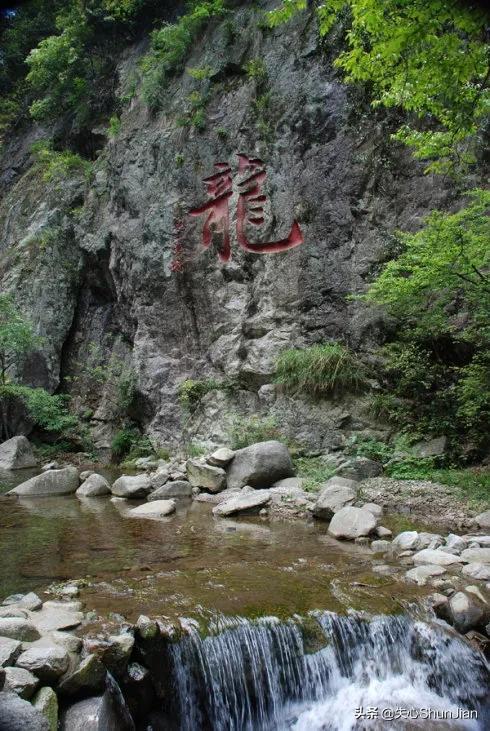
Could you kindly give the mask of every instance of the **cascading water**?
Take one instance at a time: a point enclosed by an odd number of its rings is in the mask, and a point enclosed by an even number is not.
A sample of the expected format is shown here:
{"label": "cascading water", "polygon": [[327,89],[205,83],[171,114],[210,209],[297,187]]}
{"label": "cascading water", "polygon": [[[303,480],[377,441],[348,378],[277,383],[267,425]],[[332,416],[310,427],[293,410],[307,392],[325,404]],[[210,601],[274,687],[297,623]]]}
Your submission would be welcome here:
{"label": "cascading water", "polygon": [[[297,619],[283,623],[271,617],[252,622],[244,619],[223,620],[218,633],[202,638],[196,630],[170,648],[174,699],[177,703],[178,727],[182,731],[278,731],[284,729],[299,731],[349,731],[353,729],[484,729],[490,727],[489,668],[483,657],[463,640],[437,626],[404,617],[382,616],[368,619],[359,615],[340,616],[327,612],[317,612],[306,620]],[[420,709],[432,709],[430,719],[413,720]],[[453,714],[453,721],[430,721],[442,713]],[[464,718],[464,710],[473,712],[473,718]]]}

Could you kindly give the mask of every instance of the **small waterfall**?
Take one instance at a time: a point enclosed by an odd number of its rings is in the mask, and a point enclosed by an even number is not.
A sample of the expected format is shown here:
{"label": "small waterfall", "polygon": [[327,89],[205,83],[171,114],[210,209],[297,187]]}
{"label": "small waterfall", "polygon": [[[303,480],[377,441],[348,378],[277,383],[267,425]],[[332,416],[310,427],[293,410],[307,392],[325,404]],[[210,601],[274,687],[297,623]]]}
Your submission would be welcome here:
{"label": "small waterfall", "polygon": [[[347,731],[372,728],[394,729],[415,728],[396,721],[370,726],[373,721],[356,720],[356,709],[388,708],[419,709],[423,708],[456,713],[458,708],[477,712],[477,719],[464,719],[442,727],[458,729],[483,729],[489,727],[489,668],[483,657],[457,636],[446,632],[440,627],[413,620],[407,616],[380,616],[369,619],[360,615],[339,616],[329,612],[317,612],[306,618],[281,622],[274,618],[265,618],[252,622],[244,619],[222,620],[219,632],[202,638],[195,628],[186,637],[170,647],[170,661],[178,727],[182,731],[275,731],[290,729],[297,731]],[[431,728],[427,721],[422,721],[421,728]]]}

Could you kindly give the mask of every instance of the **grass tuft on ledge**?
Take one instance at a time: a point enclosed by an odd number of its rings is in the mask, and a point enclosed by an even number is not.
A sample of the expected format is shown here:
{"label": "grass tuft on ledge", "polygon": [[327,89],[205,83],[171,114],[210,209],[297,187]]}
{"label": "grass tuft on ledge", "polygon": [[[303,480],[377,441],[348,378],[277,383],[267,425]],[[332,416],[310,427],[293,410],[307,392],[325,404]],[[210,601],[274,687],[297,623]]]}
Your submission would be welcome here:
{"label": "grass tuft on ledge", "polygon": [[366,377],[365,368],[357,356],[344,345],[337,343],[327,343],[302,349],[289,349],[282,352],[278,358],[276,366],[276,382],[287,391],[294,393],[302,392],[317,397],[362,391],[366,384]]}

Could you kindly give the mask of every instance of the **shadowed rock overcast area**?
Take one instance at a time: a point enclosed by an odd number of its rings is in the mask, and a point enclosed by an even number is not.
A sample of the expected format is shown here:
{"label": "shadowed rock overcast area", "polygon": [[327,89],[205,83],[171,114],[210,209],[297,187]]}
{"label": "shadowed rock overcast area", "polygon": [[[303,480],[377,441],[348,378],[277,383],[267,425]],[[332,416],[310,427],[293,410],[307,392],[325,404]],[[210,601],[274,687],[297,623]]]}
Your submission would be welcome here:
{"label": "shadowed rock overcast area", "polygon": [[490,621],[490,421],[489,14],[479,3],[388,0],[273,1],[31,0],[0,10],[0,651],[0,731],[244,730],[488,729]]}

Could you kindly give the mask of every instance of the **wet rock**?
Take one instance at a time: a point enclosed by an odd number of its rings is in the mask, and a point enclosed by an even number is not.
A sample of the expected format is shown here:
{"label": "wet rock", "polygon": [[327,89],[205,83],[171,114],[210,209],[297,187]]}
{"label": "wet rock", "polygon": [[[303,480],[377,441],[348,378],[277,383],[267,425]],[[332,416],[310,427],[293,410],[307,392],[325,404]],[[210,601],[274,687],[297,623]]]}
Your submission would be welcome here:
{"label": "wet rock", "polygon": [[16,436],[0,444],[0,468],[6,470],[14,470],[34,467],[38,464],[33,452],[30,444],[27,438],[22,436]]}
{"label": "wet rock", "polygon": [[490,581],[490,563],[485,563],[472,562],[465,565],[462,569],[462,574],[473,579],[485,581]]}
{"label": "wet rock", "polygon": [[254,488],[267,488],[281,479],[294,476],[294,470],[290,455],[285,445],[277,441],[266,441],[257,443],[236,451],[234,458],[227,468],[227,480],[229,488],[241,488],[248,485]]}
{"label": "wet rock", "polygon": [[32,704],[48,721],[50,731],[57,731],[58,725],[58,702],[56,694],[51,687],[44,687],[39,689],[32,700]]}
{"label": "wet rock", "polygon": [[483,548],[480,547],[476,548],[467,548],[461,552],[461,559],[466,562],[475,562],[479,563],[490,564],[490,548]]}
{"label": "wet rock", "polygon": [[480,528],[485,529],[490,529],[490,510],[488,510],[476,516],[474,520]]}
{"label": "wet rock", "polygon": [[136,631],[140,638],[146,640],[153,639],[158,636],[159,630],[157,622],[144,615],[140,615],[135,625]]}
{"label": "wet rock", "polygon": [[40,684],[39,679],[32,673],[24,668],[16,667],[5,667],[5,677],[4,690],[14,692],[22,698],[25,699],[30,699]]}
{"label": "wet rock", "polygon": [[65,695],[73,696],[83,691],[90,693],[96,693],[102,691],[105,686],[106,669],[99,657],[95,655],[89,655],[82,660],[77,668],[62,679],[59,684],[59,692]]}
{"label": "wet rock", "polygon": [[140,518],[155,519],[163,517],[175,512],[176,506],[174,500],[155,500],[139,506],[130,510],[127,517],[134,518]]}
{"label": "wet rock", "polygon": [[151,482],[149,476],[144,474],[133,476],[123,475],[114,482],[111,488],[111,491],[114,496],[121,497],[128,499],[138,499],[146,497],[152,488]]}
{"label": "wet rock", "polygon": [[334,537],[340,539],[354,539],[361,536],[368,536],[376,527],[376,517],[370,512],[361,508],[351,507],[344,507],[335,513],[328,528],[328,533]]}
{"label": "wet rock", "polygon": [[337,475],[354,480],[359,481],[381,475],[383,472],[383,468],[382,464],[373,460],[363,457],[356,457],[340,466],[337,471]]}
{"label": "wet rock", "polygon": [[79,653],[82,647],[82,640],[75,635],[68,632],[56,631],[56,630],[48,633],[41,641],[45,639],[54,643],[62,647],[70,653]]}
{"label": "wet rock", "polygon": [[228,448],[224,447],[218,449],[206,458],[206,461],[211,465],[221,467],[226,467],[231,461],[234,458],[235,452]]}
{"label": "wet rock", "polygon": [[17,694],[5,691],[0,693],[0,731],[52,731],[47,718],[36,708],[27,701],[20,698]]}
{"label": "wet rock", "polygon": [[172,498],[186,498],[192,496],[192,485],[187,481],[178,480],[180,481],[172,481],[168,482],[149,494],[147,499],[148,501],[161,500]]}
{"label": "wet rock", "polygon": [[469,596],[463,592],[458,592],[449,598],[447,609],[447,619],[457,630],[463,633],[467,632],[480,626],[484,620],[485,616],[485,611],[479,603],[477,599]]}
{"label": "wet rock", "polygon": [[33,592],[30,592],[26,594],[17,594],[9,596],[3,601],[2,606],[15,606],[22,609],[33,611],[38,609],[42,606],[42,602],[38,595]]}
{"label": "wet rock", "polygon": [[93,471],[89,470],[85,470],[81,472],[80,471],[79,477],[80,483],[82,483],[89,477],[93,474],[94,474]]}
{"label": "wet rock", "polygon": [[40,633],[34,624],[30,621],[19,618],[0,618],[0,637],[6,637],[24,642],[28,642],[36,640],[40,638]]}
{"label": "wet rock", "polygon": [[79,486],[79,477],[77,467],[70,466],[57,470],[51,470],[31,478],[11,490],[6,494],[14,494],[20,496],[36,496],[63,495],[75,493]]}
{"label": "wet rock", "polygon": [[18,640],[5,637],[0,637],[0,667],[9,666],[14,665],[17,658],[20,654],[22,650],[22,643]]}
{"label": "wet rock", "polygon": [[388,538],[392,536],[392,531],[383,526],[377,526],[376,531],[377,536],[382,539]]}
{"label": "wet rock", "polygon": [[111,489],[109,483],[102,475],[95,473],[91,473],[76,491],[77,497],[96,497],[111,494]]}
{"label": "wet rock", "polygon": [[212,493],[200,492],[194,495],[194,500],[198,502],[204,502],[214,504],[216,505],[240,494],[242,489],[232,488],[234,489],[228,488],[219,493],[213,494]]}
{"label": "wet rock", "polygon": [[214,493],[218,493],[226,488],[226,471],[222,468],[208,464],[202,459],[192,459],[187,461],[186,469],[188,482],[194,487],[203,488]]}
{"label": "wet rock", "polygon": [[352,504],[356,498],[356,492],[351,488],[330,480],[325,485],[321,491],[315,504],[312,512],[315,517],[326,520],[330,520],[336,512],[348,505]]}
{"label": "wet rock", "polygon": [[119,687],[115,681],[108,675],[108,687],[103,695],[93,697],[80,701],[69,708],[62,714],[60,731],[135,731],[134,723],[132,719]]}
{"label": "wet rock", "polygon": [[108,638],[108,646],[103,656],[103,662],[107,669],[116,674],[121,674],[127,666],[135,643],[134,637],[130,632],[125,632],[118,635],[110,635]]}
{"label": "wet rock", "polygon": [[83,619],[83,613],[65,608],[64,603],[46,602],[43,606],[41,610],[31,615],[32,622],[40,633],[45,633],[57,630],[61,630],[73,628],[79,625]]}
{"label": "wet rock", "polygon": [[285,478],[276,482],[271,486],[271,490],[284,491],[284,494],[298,492],[298,491],[303,492],[303,479],[296,477],[292,477],[288,478]]}
{"label": "wet rock", "polygon": [[462,562],[461,559],[457,556],[445,552],[441,550],[431,549],[423,549],[415,554],[413,557],[413,561],[416,565],[431,564],[429,565],[448,566]]}
{"label": "wet rock", "polygon": [[31,647],[21,654],[16,663],[17,666],[28,670],[34,674],[44,683],[50,683],[54,681],[59,677],[67,670],[69,663],[69,657],[67,651],[58,645],[52,645],[50,646],[41,646]]}
{"label": "wet rock", "polygon": [[383,509],[381,506],[374,503],[367,503],[361,506],[361,507],[366,510],[367,510],[373,514],[376,518],[380,518],[383,513]]}
{"label": "wet rock", "polygon": [[391,542],[384,540],[376,540],[371,542],[371,550],[375,553],[385,553],[389,550],[391,546]]}
{"label": "wet rock", "polygon": [[217,505],[213,509],[213,514],[220,516],[226,516],[242,512],[258,512],[263,507],[269,503],[271,499],[271,494],[269,490],[254,490],[243,494],[243,491],[235,497],[233,497]]}
{"label": "wet rock", "polygon": [[416,567],[408,571],[405,575],[408,581],[415,583],[420,586],[425,586],[429,577],[440,575],[446,572],[444,566],[425,564]]}

